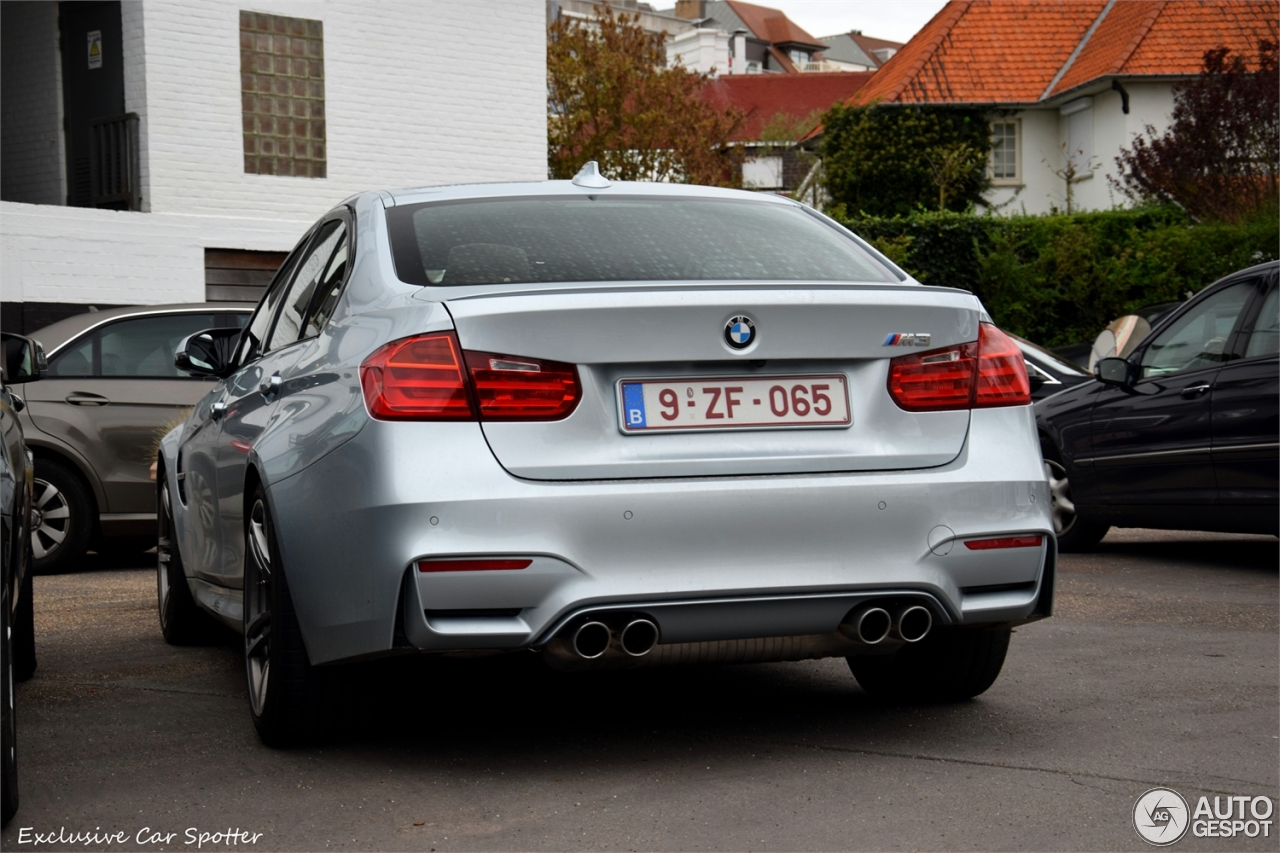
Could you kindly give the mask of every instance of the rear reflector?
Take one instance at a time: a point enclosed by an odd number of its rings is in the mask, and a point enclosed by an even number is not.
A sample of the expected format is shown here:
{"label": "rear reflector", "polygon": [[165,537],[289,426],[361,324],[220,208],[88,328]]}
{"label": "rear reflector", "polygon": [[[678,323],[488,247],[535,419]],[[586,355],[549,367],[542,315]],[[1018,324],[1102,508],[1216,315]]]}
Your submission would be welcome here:
{"label": "rear reflector", "polygon": [[370,415],[381,420],[434,420],[539,421],[563,419],[573,412],[582,395],[576,366],[524,357],[462,351],[454,331],[423,335],[392,342],[375,351],[360,365],[362,387]]}
{"label": "rear reflector", "polygon": [[891,359],[888,380],[888,390],[899,407],[912,412],[952,410],[1030,404],[1030,386],[1021,352],[1010,338],[990,324],[980,323],[978,341],[918,354],[905,355]]}
{"label": "rear reflector", "polygon": [[526,568],[531,564],[531,559],[433,559],[419,561],[417,565],[419,572],[450,572],[473,571],[518,570]]}
{"label": "rear reflector", "polygon": [[1039,547],[1042,543],[1043,537],[1039,535],[1029,536],[996,538],[972,540],[965,541],[966,548],[973,550],[985,550],[1030,547]]}

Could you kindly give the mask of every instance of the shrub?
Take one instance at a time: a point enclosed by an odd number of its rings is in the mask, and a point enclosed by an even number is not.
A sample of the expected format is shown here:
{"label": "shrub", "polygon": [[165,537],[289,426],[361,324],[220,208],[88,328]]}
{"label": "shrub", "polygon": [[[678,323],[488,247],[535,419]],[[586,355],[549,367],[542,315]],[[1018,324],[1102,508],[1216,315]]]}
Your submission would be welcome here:
{"label": "shrub", "polygon": [[1280,256],[1280,220],[1274,210],[1234,223],[1193,224],[1185,212],[1169,206],[1077,214],[1009,218],[923,211],[899,217],[846,217],[845,224],[881,249],[924,284],[957,287],[975,292],[999,326],[1047,347],[1092,340],[1113,319],[1149,304],[1182,300],[1230,272]]}

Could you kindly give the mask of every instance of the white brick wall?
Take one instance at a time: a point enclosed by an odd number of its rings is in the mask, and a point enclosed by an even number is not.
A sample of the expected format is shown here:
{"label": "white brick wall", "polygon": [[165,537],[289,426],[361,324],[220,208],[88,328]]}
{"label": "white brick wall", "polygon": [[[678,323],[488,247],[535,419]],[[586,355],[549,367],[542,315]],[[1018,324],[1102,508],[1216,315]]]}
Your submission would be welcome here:
{"label": "white brick wall", "polygon": [[[502,0],[381,0],[377,3],[190,0],[125,0],[122,7],[127,109],[140,115],[143,213],[0,203],[0,298],[5,301],[127,304],[203,300],[203,248],[289,250],[311,221],[345,197],[365,189],[479,181],[540,180],[546,177],[545,10],[540,2]],[[324,21],[328,178],[316,179],[244,174],[243,167],[239,32],[240,9]]]}
{"label": "white brick wall", "polygon": [[[5,198],[40,204],[64,204],[66,192],[61,115],[61,70],[58,51],[58,4],[50,2],[4,2],[2,8],[3,24],[0,28],[0,54],[4,59],[5,74],[0,75],[0,149],[3,153],[3,167],[0,171],[0,190]],[[31,72],[29,81],[10,72],[15,68]]]}
{"label": "white brick wall", "polygon": [[[540,3],[488,0],[413,2],[386,0],[368,5],[351,2],[228,2],[191,0],[181,3],[144,2],[150,210],[163,212],[239,214],[248,210],[308,221],[348,195],[364,189],[455,182],[544,179],[546,175],[545,11]],[[323,20],[324,32],[328,178],[314,179],[244,174],[240,87],[239,9]]]}
{"label": "white brick wall", "polygon": [[310,223],[290,220],[132,212],[0,202],[0,299],[6,302],[42,302],[92,304],[146,304],[204,301],[204,247],[276,250],[291,249]]}

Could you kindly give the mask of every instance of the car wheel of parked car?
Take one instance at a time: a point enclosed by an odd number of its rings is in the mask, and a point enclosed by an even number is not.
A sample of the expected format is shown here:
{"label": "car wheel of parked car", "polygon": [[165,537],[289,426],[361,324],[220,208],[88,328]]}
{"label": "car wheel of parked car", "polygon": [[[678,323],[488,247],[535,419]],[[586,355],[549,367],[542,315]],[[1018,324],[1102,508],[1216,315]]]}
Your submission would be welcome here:
{"label": "car wheel of parked car", "polygon": [[901,701],[932,702],[960,701],[983,693],[994,683],[1000,672],[1007,653],[1011,632],[1009,628],[940,627],[932,631],[921,641],[903,646],[891,655],[853,656],[846,659],[861,688],[877,698]]}
{"label": "car wheel of parked car", "polygon": [[28,563],[28,570],[25,576],[17,607],[12,624],[12,659],[14,680],[20,682],[31,679],[37,667],[34,632],[33,581]]}
{"label": "car wheel of parked car", "polygon": [[260,484],[253,496],[247,518],[244,585],[244,640],[246,673],[253,720],[260,737],[269,746],[284,746],[304,740],[316,732],[316,716],[324,708],[320,693],[320,676],[308,659],[279,552],[264,489]]}
{"label": "car wheel of parked car", "polygon": [[160,511],[158,515],[157,558],[157,593],[160,624],[165,641],[173,645],[191,645],[205,641],[216,627],[212,619],[198,607],[187,584],[179,547],[173,530],[172,509],[168,487],[166,482],[160,489]]}
{"label": "car wheel of parked car", "polygon": [[31,534],[34,557],[33,567],[38,574],[57,573],[68,570],[78,562],[87,549],[92,530],[94,501],[87,487],[76,472],[65,462],[41,457],[36,463],[34,498],[34,515]]}
{"label": "car wheel of parked car", "polygon": [[1092,549],[1102,540],[1110,529],[1109,525],[1082,519],[1078,516],[1072,497],[1067,473],[1055,448],[1045,441],[1041,443],[1045,470],[1050,489],[1051,510],[1059,552],[1084,552]]}
{"label": "car wheel of parked car", "polygon": [[0,652],[0,688],[2,692],[0,714],[3,718],[0,733],[0,749],[2,753],[2,777],[0,781],[0,824],[7,824],[17,810],[18,804],[18,788],[16,750],[16,717],[15,710],[10,607],[9,592],[4,590],[0,604],[0,644],[3,648]]}

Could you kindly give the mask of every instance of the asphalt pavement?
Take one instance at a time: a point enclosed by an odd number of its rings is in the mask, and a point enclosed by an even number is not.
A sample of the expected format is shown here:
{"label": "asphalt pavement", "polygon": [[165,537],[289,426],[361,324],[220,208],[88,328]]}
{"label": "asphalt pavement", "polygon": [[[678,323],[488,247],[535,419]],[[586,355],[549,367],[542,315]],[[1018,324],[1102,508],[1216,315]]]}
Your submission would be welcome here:
{"label": "asphalt pavement", "polygon": [[1056,617],[1017,629],[1002,676],[984,696],[958,704],[912,707],[875,702],[858,688],[843,660],[569,675],[550,672],[532,655],[452,661],[401,659],[370,664],[348,681],[350,711],[329,740],[313,747],[274,751],[259,744],[249,718],[237,637],[198,649],[166,646],[156,623],[153,557],[111,563],[91,555],[77,572],[35,579],[39,670],[17,690],[22,807],[0,836],[2,849],[217,850],[1146,850],[1132,823],[1135,800],[1153,786],[1171,787],[1195,810],[1201,797],[1249,796],[1248,807],[1271,810],[1268,837],[1198,838],[1188,831],[1174,850],[1276,850],[1280,785],[1280,554],[1275,537],[1114,530],[1096,554],[1061,557]]}

